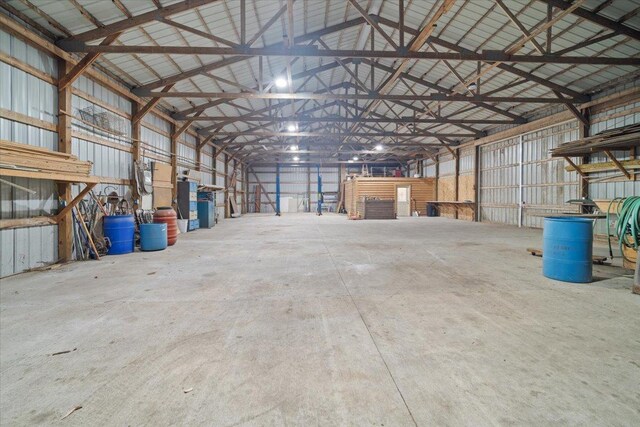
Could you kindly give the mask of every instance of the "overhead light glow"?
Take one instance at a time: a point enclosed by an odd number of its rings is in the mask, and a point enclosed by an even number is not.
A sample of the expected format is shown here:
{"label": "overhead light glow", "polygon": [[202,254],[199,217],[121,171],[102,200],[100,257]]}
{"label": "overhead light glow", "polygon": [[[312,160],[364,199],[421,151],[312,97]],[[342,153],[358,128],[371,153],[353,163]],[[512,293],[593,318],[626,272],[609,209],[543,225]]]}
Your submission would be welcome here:
{"label": "overhead light glow", "polygon": [[294,156],[293,159],[295,161],[299,161],[299,157],[298,156]]}
{"label": "overhead light glow", "polygon": [[354,160],[350,159],[349,158],[348,163],[354,163]]}
{"label": "overhead light glow", "polygon": [[297,145],[293,145],[290,147],[291,151],[298,151],[298,147]]}
{"label": "overhead light glow", "polygon": [[282,77],[278,77],[277,79],[276,77],[275,83],[276,87],[281,88],[285,88],[287,85],[287,81],[286,79]]}
{"label": "overhead light glow", "polygon": [[379,144],[375,146],[375,150],[380,151],[384,150],[383,149],[383,146]]}
{"label": "overhead light glow", "polygon": [[473,82],[469,84],[468,88],[469,89],[467,90],[474,91],[477,89],[477,84],[474,82]]}
{"label": "overhead light glow", "polygon": [[352,160],[353,158],[353,161],[357,161],[359,159],[358,156],[353,156]]}
{"label": "overhead light glow", "polygon": [[296,125],[294,124],[290,124],[287,126],[287,130],[290,132],[295,132],[296,130]]}

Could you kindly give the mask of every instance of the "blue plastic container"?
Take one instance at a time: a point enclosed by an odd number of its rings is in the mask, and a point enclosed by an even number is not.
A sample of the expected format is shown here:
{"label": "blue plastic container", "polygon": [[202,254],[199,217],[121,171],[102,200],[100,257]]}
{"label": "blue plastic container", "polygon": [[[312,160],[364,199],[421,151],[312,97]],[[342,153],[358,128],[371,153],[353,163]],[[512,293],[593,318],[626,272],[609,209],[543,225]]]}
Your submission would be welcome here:
{"label": "blue plastic container", "polygon": [[165,250],[168,244],[167,231],[167,224],[163,223],[140,224],[140,247],[142,251],[152,251]]}
{"label": "blue plastic container", "polygon": [[111,245],[106,253],[109,255],[127,254],[134,251],[134,239],[135,221],[133,215],[114,215],[103,217],[103,228],[104,236],[109,239]]}
{"label": "blue plastic container", "polygon": [[544,219],[543,242],[543,275],[548,278],[567,282],[580,283],[588,283],[592,281],[593,220],[584,218],[558,217],[548,217]]}

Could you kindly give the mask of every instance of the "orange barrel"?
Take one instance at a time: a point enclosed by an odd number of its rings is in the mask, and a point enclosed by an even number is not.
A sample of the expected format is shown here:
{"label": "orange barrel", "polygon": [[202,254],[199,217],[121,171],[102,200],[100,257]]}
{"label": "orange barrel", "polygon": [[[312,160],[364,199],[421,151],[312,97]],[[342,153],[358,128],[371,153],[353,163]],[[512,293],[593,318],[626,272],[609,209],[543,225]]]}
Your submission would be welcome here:
{"label": "orange barrel", "polygon": [[167,233],[168,245],[171,246],[175,244],[178,236],[177,215],[172,207],[160,207],[155,210],[154,216],[154,223],[163,223],[167,224]]}

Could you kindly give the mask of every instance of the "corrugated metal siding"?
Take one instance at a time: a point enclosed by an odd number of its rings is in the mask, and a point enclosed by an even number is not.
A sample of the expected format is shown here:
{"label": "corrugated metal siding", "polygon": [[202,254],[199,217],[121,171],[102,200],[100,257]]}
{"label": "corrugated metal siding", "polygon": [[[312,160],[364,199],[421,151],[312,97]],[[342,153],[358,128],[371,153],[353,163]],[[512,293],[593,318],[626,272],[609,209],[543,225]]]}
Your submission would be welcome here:
{"label": "corrugated metal siding", "polygon": [[[566,123],[523,135],[523,151],[522,155],[523,163],[523,216],[522,220],[524,226],[541,228],[543,224],[543,218],[535,215],[566,211],[579,211],[578,206],[567,205],[566,201],[580,197],[580,186],[579,175],[565,170],[566,162],[561,158],[551,158],[549,154],[550,149],[557,147],[561,144],[578,139],[578,124],[576,120]],[[574,159],[575,163],[579,163],[579,159]]]}
{"label": "corrugated metal siding", "polygon": [[479,198],[480,220],[489,222],[518,225],[519,153],[518,147],[519,137],[484,145],[480,147],[480,194]]}
{"label": "corrugated metal siding", "polygon": [[[306,199],[310,198],[310,208],[312,212],[316,210],[317,206],[317,167],[312,165],[296,166],[280,167],[280,189],[281,197],[293,197],[299,200],[299,211],[303,211]],[[335,202],[329,203],[329,197],[334,195],[329,193],[337,193],[339,188],[339,166],[327,166],[319,168],[322,178],[322,189],[325,194],[325,204],[335,210],[337,206]],[[255,166],[253,169],[271,199],[275,203],[276,185],[276,166]],[[261,196],[261,212],[274,213],[273,209],[269,203],[266,195],[262,191]],[[255,194],[255,187],[258,183],[253,174],[250,173],[248,187],[250,193]],[[253,201],[253,196],[249,199]]]}
{"label": "corrugated metal siding", "polygon": [[[603,199],[610,200],[617,197],[621,197],[636,196],[640,195],[640,181],[636,180],[629,180],[622,176],[620,172],[616,171],[602,172],[589,175],[591,179],[588,185],[589,194],[591,199]],[[600,132],[617,128],[628,125],[640,123],[640,112],[636,112],[640,107],[640,102],[635,102],[602,112],[592,116],[591,121],[590,134],[594,135]],[[602,153],[599,153],[590,157],[590,163],[609,162],[611,160]],[[624,151],[614,151],[613,154],[620,160],[626,160],[630,159],[630,151],[626,150]],[[600,234],[607,234],[607,228],[604,221],[597,221],[595,233]],[[594,182],[605,179],[609,182]],[[636,149],[636,158],[639,155]]]}
{"label": "corrugated metal siding", "polygon": [[[57,124],[57,87],[0,61],[0,108],[18,112],[53,124]],[[24,271],[28,269],[57,261],[57,225],[43,226],[0,231],[0,277],[4,277]],[[0,182],[0,219],[23,218],[55,214],[57,210],[57,195],[54,183],[50,181],[19,178],[7,178],[7,180],[36,191],[33,195]],[[54,58],[40,52],[31,46],[5,32],[0,30],[0,51],[50,75],[57,75],[57,63]],[[45,148],[57,150],[57,133],[4,119],[0,119],[0,138]]]}

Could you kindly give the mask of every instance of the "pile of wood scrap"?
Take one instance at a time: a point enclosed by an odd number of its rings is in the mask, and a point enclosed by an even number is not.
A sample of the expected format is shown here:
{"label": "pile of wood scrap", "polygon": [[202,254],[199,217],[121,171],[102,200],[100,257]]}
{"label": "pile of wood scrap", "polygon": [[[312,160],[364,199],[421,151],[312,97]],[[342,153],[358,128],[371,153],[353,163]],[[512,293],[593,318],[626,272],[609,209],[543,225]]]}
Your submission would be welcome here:
{"label": "pile of wood scrap", "polygon": [[552,157],[578,156],[591,154],[597,152],[603,152],[608,150],[627,149],[636,146],[640,136],[640,124],[635,124],[601,132],[593,136],[588,137],[575,141],[563,144],[556,148],[551,150]]}
{"label": "pile of wood scrap", "polygon": [[4,140],[0,140],[0,168],[27,170],[48,173],[64,174],[70,176],[77,176],[78,178],[89,177],[91,174],[92,163],[88,161],[81,161],[76,156],[66,153],[57,152],[46,149],[25,144],[17,143]]}

